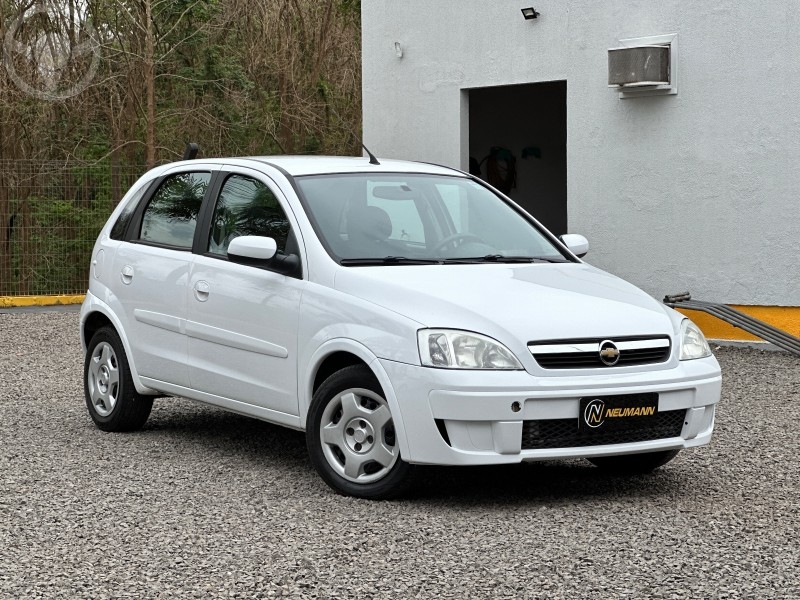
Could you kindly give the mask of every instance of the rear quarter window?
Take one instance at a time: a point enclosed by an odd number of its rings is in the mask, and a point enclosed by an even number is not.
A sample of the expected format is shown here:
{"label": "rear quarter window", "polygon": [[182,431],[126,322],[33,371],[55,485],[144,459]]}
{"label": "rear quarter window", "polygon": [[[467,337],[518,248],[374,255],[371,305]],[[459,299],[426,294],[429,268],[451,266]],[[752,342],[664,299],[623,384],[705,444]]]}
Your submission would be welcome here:
{"label": "rear quarter window", "polygon": [[122,241],[128,226],[132,219],[136,209],[153,181],[150,181],[142,185],[127,202],[121,213],[118,216],[110,231],[110,239]]}

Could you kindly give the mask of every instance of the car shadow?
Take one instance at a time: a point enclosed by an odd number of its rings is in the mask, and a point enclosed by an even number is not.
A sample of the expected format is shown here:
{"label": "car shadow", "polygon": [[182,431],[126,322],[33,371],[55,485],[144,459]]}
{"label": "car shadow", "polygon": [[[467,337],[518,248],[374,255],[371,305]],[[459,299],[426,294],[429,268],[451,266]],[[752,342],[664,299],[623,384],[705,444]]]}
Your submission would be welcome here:
{"label": "car shadow", "polygon": [[[673,462],[649,475],[615,475],[602,470],[581,459],[533,462],[509,465],[462,467],[421,466],[416,469],[415,487],[402,500],[434,506],[439,505],[472,507],[500,502],[507,505],[535,500],[542,504],[557,504],[589,499],[667,497],[697,485],[680,465],[682,458],[680,454]],[[217,459],[224,459],[230,467],[261,468],[265,465],[303,480],[319,482],[314,488],[323,493],[331,493],[314,472],[307,455],[304,433],[204,405],[182,401],[177,409],[166,404],[156,405],[151,418],[141,433],[155,443],[167,446],[196,445]]]}
{"label": "car shadow", "polygon": [[690,485],[689,477],[676,466],[667,466],[650,474],[640,475],[618,475],[602,470],[581,459],[527,462],[522,464],[472,467],[423,467],[415,493],[415,500],[433,505],[442,504],[464,507],[497,503],[501,498],[503,504],[512,505],[517,502],[529,503],[533,500],[549,505],[565,504],[589,499],[620,498],[661,498],[677,494]]}
{"label": "car shadow", "polygon": [[191,445],[217,459],[223,458],[228,461],[265,464],[267,460],[276,467],[305,469],[308,462],[306,456],[305,433],[187,400],[159,399],[155,404],[150,418],[141,433],[152,441],[166,446]]}

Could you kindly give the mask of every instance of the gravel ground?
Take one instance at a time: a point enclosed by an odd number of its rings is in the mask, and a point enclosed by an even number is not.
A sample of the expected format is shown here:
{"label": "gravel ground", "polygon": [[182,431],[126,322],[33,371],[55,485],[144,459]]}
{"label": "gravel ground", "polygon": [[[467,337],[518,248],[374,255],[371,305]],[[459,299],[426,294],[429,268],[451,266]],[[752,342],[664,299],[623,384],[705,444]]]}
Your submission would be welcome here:
{"label": "gravel ground", "polygon": [[420,491],[403,501],[371,502],[337,496],[313,473],[305,454],[304,435],[179,399],[158,401],[144,430],[133,434],[106,434],[93,427],[83,403],[77,313],[32,312],[0,315],[0,598],[257,598],[279,596],[298,598],[800,598],[800,360],[784,353],[729,348],[717,350],[726,381],[712,446],[687,451],[653,476],[609,478],[583,461],[537,463],[506,468],[426,469]]}

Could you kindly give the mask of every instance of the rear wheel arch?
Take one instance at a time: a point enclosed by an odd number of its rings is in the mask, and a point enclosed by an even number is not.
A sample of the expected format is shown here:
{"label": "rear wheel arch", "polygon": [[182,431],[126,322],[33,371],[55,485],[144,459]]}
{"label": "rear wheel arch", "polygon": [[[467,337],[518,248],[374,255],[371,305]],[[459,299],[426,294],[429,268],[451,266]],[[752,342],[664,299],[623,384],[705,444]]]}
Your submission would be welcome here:
{"label": "rear wheel arch", "polygon": [[109,317],[100,311],[94,311],[87,316],[82,326],[82,330],[81,332],[84,348],[88,347],[89,343],[96,332],[103,327],[108,326],[117,329]]}
{"label": "rear wheel arch", "polygon": [[84,362],[84,392],[86,405],[92,419],[100,430],[111,432],[137,431],[146,423],[152,408],[154,397],[140,394],[135,387],[122,340],[113,325],[109,324],[98,329],[89,341]]}
{"label": "rear wheel arch", "polygon": [[95,308],[83,318],[81,326],[81,339],[85,351],[87,349],[94,335],[101,329],[105,327],[111,328],[119,336],[124,350],[126,354],[135,388],[138,393],[145,395],[162,395],[155,390],[143,385],[139,378],[138,371],[132,358],[132,354],[130,344],[123,327],[116,319],[116,315],[100,303],[96,305],[104,308]]}

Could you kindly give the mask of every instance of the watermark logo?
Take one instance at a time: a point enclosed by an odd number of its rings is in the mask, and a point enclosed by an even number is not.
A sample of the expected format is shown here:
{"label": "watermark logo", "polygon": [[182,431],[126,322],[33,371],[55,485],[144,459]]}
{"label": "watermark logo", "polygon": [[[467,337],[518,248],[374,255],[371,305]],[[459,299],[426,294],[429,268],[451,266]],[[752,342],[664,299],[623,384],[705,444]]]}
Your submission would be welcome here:
{"label": "watermark logo", "polygon": [[80,94],[91,84],[100,66],[101,48],[98,35],[86,13],[69,9],[65,2],[40,2],[22,13],[10,23],[3,41],[3,62],[10,78],[19,89],[29,95],[45,101],[62,101]]}
{"label": "watermark logo", "polygon": [[587,404],[584,411],[584,421],[590,428],[596,428],[602,425],[605,418],[604,414],[605,404],[603,400],[599,399],[594,399]]}

